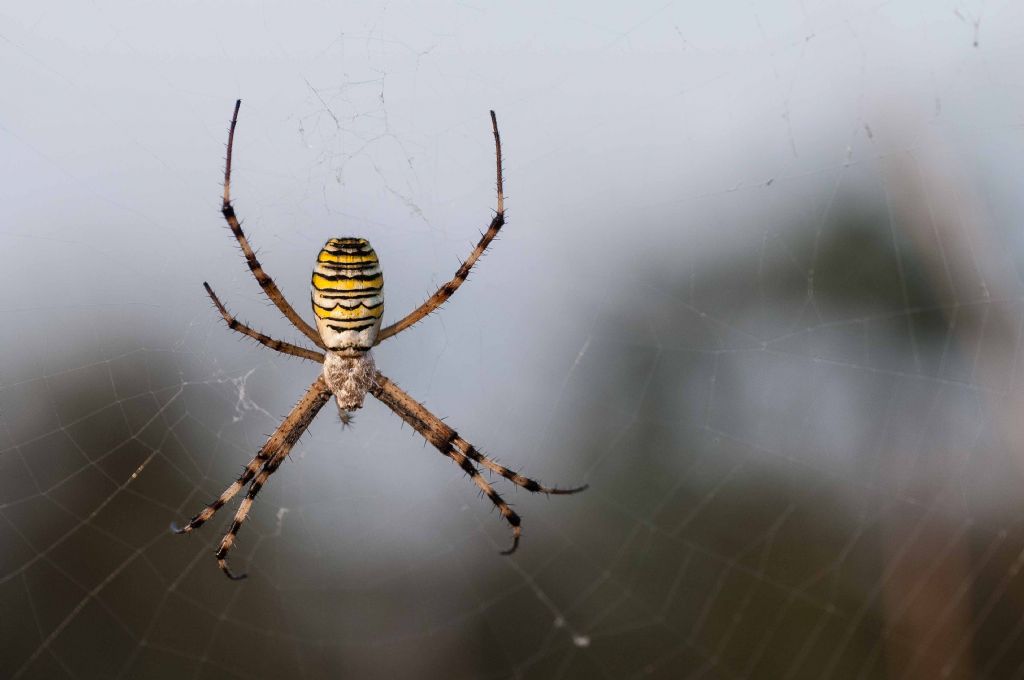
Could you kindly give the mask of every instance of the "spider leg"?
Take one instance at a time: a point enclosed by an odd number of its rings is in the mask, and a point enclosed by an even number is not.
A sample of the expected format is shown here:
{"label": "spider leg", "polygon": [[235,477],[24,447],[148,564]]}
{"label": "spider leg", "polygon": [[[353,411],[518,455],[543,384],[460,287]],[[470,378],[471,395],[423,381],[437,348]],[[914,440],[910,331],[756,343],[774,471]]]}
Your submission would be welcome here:
{"label": "spider leg", "polygon": [[248,515],[256,496],[269,478],[278,468],[289,453],[290,447],[276,453],[270,460],[265,463],[257,476],[253,480],[245,497],[241,502],[229,529],[223,538],[215,554],[220,569],[232,580],[241,580],[247,577],[245,573],[237,575],[232,572],[227,564],[227,554],[233,546],[237,534]]}
{"label": "spider leg", "polygon": [[377,372],[370,393],[387,406],[412,427],[443,454],[453,459],[473,480],[498,509],[501,515],[513,528],[513,546],[501,554],[511,554],[517,548],[521,532],[519,516],[515,513],[479,472],[473,461],[485,466],[528,490],[557,494],[574,493],[587,488],[561,489],[547,487],[511,471],[478,452],[455,431],[398,387],[394,382]]}
{"label": "spider leg", "polygon": [[568,495],[578,493],[588,489],[589,485],[585,484],[577,487],[567,488],[549,487],[507,468],[491,458],[480,452],[471,444],[456,434],[454,443],[466,456],[478,464],[496,473],[517,485],[532,492],[556,495]]}
{"label": "spider leg", "polygon": [[238,321],[236,317],[229,313],[207,282],[203,282],[204,288],[229,328],[252,338],[263,345],[279,352],[320,363],[324,362],[324,354],[285,342],[274,339]]}
{"label": "spider leg", "polygon": [[421,305],[399,321],[380,330],[377,336],[375,344],[401,332],[424,318],[446,302],[467,278],[472,268],[499,232],[504,223],[504,204],[502,166],[501,143],[495,114],[492,110],[490,114],[496,152],[496,177],[497,205],[495,213],[486,232],[482,236],[470,255],[461,265],[453,278],[442,286]]}
{"label": "spider leg", "polygon": [[214,501],[207,505],[204,509],[194,516],[182,527],[173,522],[170,527],[174,533],[179,534],[189,533],[203,525],[207,521],[212,518],[215,513],[229,501],[249,482],[259,469],[272,455],[268,441],[246,466],[241,476],[232,484]]}
{"label": "spider leg", "polygon": [[321,348],[326,348],[316,330],[298,315],[270,277],[264,270],[258,260],[242,229],[233,207],[230,196],[230,184],[234,134],[237,122],[241,101],[237,99],[230,125],[225,166],[222,213],[243,252],[250,270],[266,295],[295,327]]}
{"label": "spider leg", "polygon": [[518,515],[483,476],[467,456],[453,446],[455,432],[450,430],[451,435],[446,434],[444,430],[438,430],[425,423],[413,414],[382,398],[381,400],[444,455],[452,459],[472,480],[498,510],[501,516],[512,528],[513,543],[509,548],[499,553],[503,555],[510,555],[518,549],[521,533],[521,519]]}
{"label": "spider leg", "polygon": [[[207,521],[226,503],[232,498],[254,477],[261,466],[265,468],[279,457],[283,460],[298,439],[305,431],[321,408],[325,405],[332,395],[321,374],[311,385],[307,391],[292,410],[246,467],[242,475],[215,500],[196,515],[183,527],[172,527],[176,533],[189,533]],[[243,500],[243,505],[252,504]],[[238,529],[232,524],[235,534]]]}

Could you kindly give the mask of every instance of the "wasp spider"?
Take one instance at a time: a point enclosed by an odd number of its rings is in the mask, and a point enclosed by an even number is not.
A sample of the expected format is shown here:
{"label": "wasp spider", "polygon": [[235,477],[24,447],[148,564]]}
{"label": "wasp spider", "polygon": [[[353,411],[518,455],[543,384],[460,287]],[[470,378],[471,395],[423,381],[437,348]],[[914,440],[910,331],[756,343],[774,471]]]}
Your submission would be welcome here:
{"label": "wasp spider", "polygon": [[190,533],[212,518],[214,514],[248,484],[248,490],[215,554],[220,568],[230,579],[243,579],[230,571],[226,559],[260,489],[278,468],[323,406],[334,396],[343,421],[348,423],[350,411],[360,408],[367,392],[382,402],[446,456],[455,462],[491,501],[512,529],[512,546],[501,554],[510,554],[517,548],[521,534],[520,518],[481,474],[479,465],[530,491],[548,494],[573,494],[588,487],[565,489],[545,486],[506,468],[485,455],[377,370],[370,351],[376,344],[405,330],[433,312],[454,294],[505,222],[500,139],[494,112],[490,113],[497,158],[497,209],[489,227],[456,274],[421,305],[399,321],[381,329],[383,305],[383,277],[377,256],[365,238],[331,238],[320,251],[312,275],[312,304],[316,324],[315,328],[302,319],[263,269],[242,230],[230,198],[231,165],[234,135],[241,100],[236,103],[229,131],[225,167],[222,212],[245,257],[249,268],[266,295],[295,327],[322,351],[312,350],[272,338],[236,320],[205,281],[206,292],[230,329],[241,333],[274,350],[322,364],[323,370],[285,419],[245,468],[241,476],[183,527],[171,526],[176,533]]}

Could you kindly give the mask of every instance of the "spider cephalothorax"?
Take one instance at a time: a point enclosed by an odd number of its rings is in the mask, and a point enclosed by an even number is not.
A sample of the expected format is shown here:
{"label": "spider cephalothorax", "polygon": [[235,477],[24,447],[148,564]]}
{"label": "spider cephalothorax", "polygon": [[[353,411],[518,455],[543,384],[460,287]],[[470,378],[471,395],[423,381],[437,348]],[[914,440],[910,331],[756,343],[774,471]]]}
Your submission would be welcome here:
{"label": "spider cephalothorax", "polygon": [[368,351],[353,355],[342,354],[338,352],[328,351],[323,364],[323,375],[327,385],[335,397],[342,422],[347,425],[350,421],[349,411],[361,409],[366,394],[373,385],[376,368],[372,354]]}
{"label": "spider cephalothorax", "polygon": [[415,324],[451,298],[505,222],[500,140],[494,111],[491,116],[497,161],[497,210],[486,232],[454,276],[420,306],[394,324],[381,329],[383,305],[383,279],[378,259],[366,239],[345,237],[328,240],[318,256],[312,279],[312,298],[316,329],[301,318],[263,269],[242,230],[229,197],[233,141],[241,101],[237,101],[231,122],[227,145],[222,212],[246,258],[249,267],[263,291],[288,320],[323,352],[276,340],[236,320],[204,281],[206,291],[229,327],[274,350],[322,364],[322,372],[233,484],[175,532],[188,533],[201,526],[248,484],[249,488],[215,554],[219,565],[228,577],[238,579],[229,569],[226,558],[257,494],[333,394],[344,422],[348,422],[348,411],[360,408],[367,392],[379,400],[470,476],[512,528],[513,544],[504,554],[515,551],[521,534],[520,518],[481,474],[478,465],[529,491],[550,494],[571,494],[587,488],[561,489],[540,484],[509,469],[485,455],[376,369],[370,351],[375,345]]}

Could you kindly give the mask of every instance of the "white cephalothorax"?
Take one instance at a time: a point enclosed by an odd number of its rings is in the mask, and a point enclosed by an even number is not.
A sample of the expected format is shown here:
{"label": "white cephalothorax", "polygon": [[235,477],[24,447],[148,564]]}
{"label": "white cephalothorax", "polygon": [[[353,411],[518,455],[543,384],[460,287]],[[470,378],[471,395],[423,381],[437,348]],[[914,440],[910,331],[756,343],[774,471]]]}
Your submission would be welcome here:
{"label": "white cephalothorax", "polygon": [[259,491],[287,457],[320,410],[335,396],[343,422],[349,422],[348,412],[362,407],[367,392],[380,401],[465,472],[498,510],[502,519],[512,528],[512,545],[504,554],[515,551],[521,534],[520,518],[481,473],[478,465],[531,492],[550,494],[569,494],[584,490],[585,486],[569,489],[551,488],[508,469],[480,451],[376,369],[370,350],[374,345],[407,329],[437,309],[454,294],[504,224],[500,138],[493,110],[491,116],[497,163],[497,209],[486,232],[453,277],[413,311],[382,330],[383,278],[377,256],[365,238],[330,238],[319,253],[312,277],[312,303],[316,321],[315,329],[296,312],[260,264],[241,227],[229,197],[233,143],[240,101],[236,103],[231,123],[227,147],[222,212],[247,261],[249,268],[267,296],[301,334],[316,346],[316,350],[274,339],[238,321],[225,307],[207,283],[203,285],[228,327],[278,352],[322,364],[322,374],[315,379],[293,409],[248,464],[239,478],[176,532],[189,533],[200,527],[248,484],[249,488],[215,554],[220,567],[229,578],[244,578],[228,569],[227,557]]}
{"label": "white cephalothorax", "polygon": [[348,412],[362,408],[365,395],[373,385],[376,368],[371,353],[368,351],[357,355],[346,356],[336,352],[327,352],[323,366],[323,375],[328,386],[335,397],[342,420],[347,423],[349,419]]}

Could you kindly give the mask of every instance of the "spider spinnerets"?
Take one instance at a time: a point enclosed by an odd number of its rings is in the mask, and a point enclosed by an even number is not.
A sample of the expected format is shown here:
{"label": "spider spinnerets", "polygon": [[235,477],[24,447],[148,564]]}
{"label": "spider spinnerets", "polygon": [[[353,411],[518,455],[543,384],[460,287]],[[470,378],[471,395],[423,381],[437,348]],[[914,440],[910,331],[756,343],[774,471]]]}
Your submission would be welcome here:
{"label": "spider spinnerets", "polygon": [[360,408],[368,392],[386,406],[448,458],[456,463],[498,510],[502,518],[512,527],[513,545],[501,554],[510,554],[517,548],[521,533],[521,519],[480,472],[480,466],[529,491],[550,494],[573,494],[588,487],[566,488],[548,487],[509,469],[484,454],[376,369],[370,352],[373,346],[415,324],[440,306],[452,296],[504,224],[504,202],[501,161],[501,144],[494,112],[490,113],[496,152],[497,207],[488,229],[452,278],[420,306],[395,323],[381,329],[383,306],[383,278],[377,256],[365,238],[330,238],[319,253],[312,277],[312,303],[317,327],[311,326],[296,312],[260,264],[241,227],[230,198],[230,185],[233,142],[241,100],[235,104],[228,136],[224,178],[222,212],[259,286],[286,318],[321,351],[277,340],[239,321],[227,309],[206,282],[204,288],[228,327],[278,352],[322,364],[322,372],[233,483],[182,527],[171,526],[176,533],[190,533],[212,518],[217,511],[248,485],[248,490],[215,554],[219,567],[231,579],[243,579],[228,568],[227,557],[259,491],[285,459],[320,410],[334,395],[343,423],[349,423],[349,411]]}

